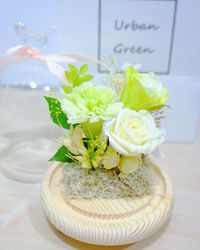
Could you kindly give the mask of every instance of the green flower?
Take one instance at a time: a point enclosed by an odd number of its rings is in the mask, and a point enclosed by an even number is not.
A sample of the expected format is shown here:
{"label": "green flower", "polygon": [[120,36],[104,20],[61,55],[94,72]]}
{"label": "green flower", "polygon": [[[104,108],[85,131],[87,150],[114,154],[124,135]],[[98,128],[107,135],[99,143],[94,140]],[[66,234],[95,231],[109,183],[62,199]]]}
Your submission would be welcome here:
{"label": "green flower", "polygon": [[117,98],[115,92],[111,89],[107,87],[96,86],[90,83],[88,84],[84,84],[73,89],[73,92],[65,95],[62,101],[62,109],[67,113],[68,119],[68,123],[73,124],[81,124],[85,134],[88,138],[93,138],[101,134],[102,130],[103,121],[111,119],[115,115],[116,115],[123,106],[122,102],[117,102]]}
{"label": "green flower", "polygon": [[116,115],[123,105],[121,102],[116,102],[116,96],[114,92],[109,87],[96,86],[90,83],[83,85],[74,88],[72,93],[65,95],[62,101],[62,106],[63,110],[67,113],[68,117],[68,122],[72,124],[82,123],[87,121],[92,122],[96,122],[101,119],[106,120],[110,119],[113,115]]}
{"label": "green flower", "polygon": [[159,109],[163,107],[168,98],[168,90],[162,86],[162,84],[158,78],[152,73],[140,73],[132,66],[130,66],[126,71],[126,75],[128,79],[128,80],[124,87],[123,88],[120,99],[121,99],[125,106],[137,111],[142,110],[146,110],[151,111]]}

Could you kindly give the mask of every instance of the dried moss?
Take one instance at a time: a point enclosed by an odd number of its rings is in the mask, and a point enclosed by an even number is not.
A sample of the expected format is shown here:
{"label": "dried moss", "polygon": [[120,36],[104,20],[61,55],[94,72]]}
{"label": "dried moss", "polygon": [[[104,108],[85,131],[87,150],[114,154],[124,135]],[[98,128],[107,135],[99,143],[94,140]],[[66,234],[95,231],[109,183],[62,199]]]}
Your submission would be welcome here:
{"label": "dried moss", "polygon": [[150,167],[143,166],[133,173],[128,175],[126,178],[121,178],[117,175],[119,174],[117,169],[107,170],[102,167],[101,166],[94,171],[92,170],[83,169],[81,166],[76,163],[67,163],[63,169],[63,177],[61,181],[61,192],[68,198],[80,199],[83,198],[99,198],[110,199],[131,197],[140,196],[152,193],[153,189],[153,184],[154,182],[152,172]]}

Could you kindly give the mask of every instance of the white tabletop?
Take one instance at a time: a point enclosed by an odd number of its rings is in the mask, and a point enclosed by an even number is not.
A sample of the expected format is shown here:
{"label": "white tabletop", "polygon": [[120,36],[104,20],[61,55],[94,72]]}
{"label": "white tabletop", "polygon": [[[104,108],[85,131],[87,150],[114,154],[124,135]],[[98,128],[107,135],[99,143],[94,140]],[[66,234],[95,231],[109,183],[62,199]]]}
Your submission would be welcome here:
{"label": "white tabletop", "polygon": [[[48,222],[43,212],[40,199],[40,183],[24,183],[15,181],[7,177],[0,171],[0,249],[3,250],[39,250],[90,249],[132,249],[137,250],[141,249],[152,250],[200,250],[200,183],[199,179],[200,175],[200,133],[196,142],[192,144],[166,144],[161,147],[162,151],[165,155],[165,157],[157,161],[168,173],[171,178],[175,192],[175,203],[171,217],[167,224],[159,231],[145,240],[132,245],[113,247],[112,248],[95,246],[79,242],[68,237],[59,232],[52,226]],[[4,142],[1,138],[0,147],[0,152],[6,145],[6,136]],[[2,161],[3,157],[0,158],[0,170],[2,166]],[[47,162],[43,159],[45,167]]]}

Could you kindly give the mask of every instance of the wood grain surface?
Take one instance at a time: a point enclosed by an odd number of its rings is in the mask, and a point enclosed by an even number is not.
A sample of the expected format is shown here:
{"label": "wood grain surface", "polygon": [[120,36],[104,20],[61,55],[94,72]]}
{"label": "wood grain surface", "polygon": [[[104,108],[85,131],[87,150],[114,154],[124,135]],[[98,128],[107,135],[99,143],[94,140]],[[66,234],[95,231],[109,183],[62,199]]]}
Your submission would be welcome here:
{"label": "wood grain surface", "polygon": [[46,215],[49,220],[58,230],[75,239],[88,243],[99,245],[120,245],[132,243],[140,240],[148,236],[156,231],[165,223],[169,216],[173,202],[173,190],[168,176],[157,166],[149,158],[148,162],[152,169],[155,176],[155,188],[153,194],[140,197],[124,199],[68,199],[61,194],[60,189],[60,182],[62,175],[63,164],[55,164],[49,169],[42,183],[41,194],[43,206]]}

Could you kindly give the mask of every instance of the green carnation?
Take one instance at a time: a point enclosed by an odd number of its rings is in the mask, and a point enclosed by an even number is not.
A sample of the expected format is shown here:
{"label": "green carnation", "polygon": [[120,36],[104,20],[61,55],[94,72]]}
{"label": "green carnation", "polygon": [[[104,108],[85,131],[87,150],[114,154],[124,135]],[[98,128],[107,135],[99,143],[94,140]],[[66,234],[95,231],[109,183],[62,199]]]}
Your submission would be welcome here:
{"label": "green carnation", "polygon": [[123,105],[121,102],[117,102],[116,96],[114,91],[107,87],[100,86],[96,86],[90,83],[91,84],[82,85],[73,89],[72,93],[66,94],[62,102],[62,106],[63,110],[67,113],[68,119],[69,124],[76,124],[81,123],[88,122],[92,123],[97,122],[100,120],[107,120],[111,118],[119,112]]}

